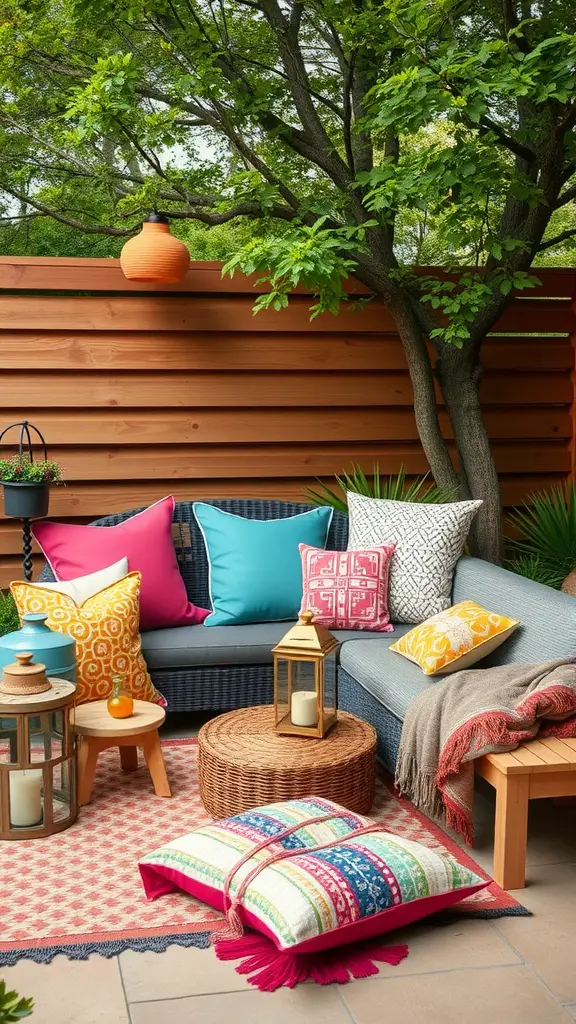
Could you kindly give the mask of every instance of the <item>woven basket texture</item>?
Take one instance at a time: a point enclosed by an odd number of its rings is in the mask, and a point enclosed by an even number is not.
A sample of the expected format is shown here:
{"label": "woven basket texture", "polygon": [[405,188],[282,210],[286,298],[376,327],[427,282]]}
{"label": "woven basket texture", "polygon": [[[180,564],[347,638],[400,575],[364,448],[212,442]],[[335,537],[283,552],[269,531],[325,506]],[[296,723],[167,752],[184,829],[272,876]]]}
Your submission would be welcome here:
{"label": "woven basket texture", "polygon": [[377,734],[372,726],[350,714],[340,713],[338,722],[323,739],[277,735],[274,728],[274,711],[272,707],[265,706],[237,710],[210,720],[199,732],[199,780],[202,799],[207,811],[217,819],[241,813],[256,806],[313,795],[334,801],[357,813],[368,813],[374,799]]}

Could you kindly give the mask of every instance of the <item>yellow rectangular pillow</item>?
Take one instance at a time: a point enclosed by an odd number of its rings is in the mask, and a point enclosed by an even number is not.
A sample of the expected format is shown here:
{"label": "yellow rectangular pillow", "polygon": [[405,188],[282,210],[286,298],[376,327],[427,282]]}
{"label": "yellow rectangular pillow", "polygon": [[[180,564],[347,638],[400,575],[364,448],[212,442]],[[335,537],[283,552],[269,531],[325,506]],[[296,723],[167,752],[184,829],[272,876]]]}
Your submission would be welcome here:
{"label": "yellow rectangular pillow", "polygon": [[124,685],[134,698],[157,703],[165,702],[152,684],[142,652],[139,628],[139,602],[141,573],[134,571],[104,588],[78,606],[73,598],[56,590],[48,590],[28,582],[12,582],[11,588],[20,618],[25,613],[47,613],[47,624],[51,629],[72,636],[76,642],[77,670],[76,675],[77,703],[106,699],[111,694],[113,676],[122,676]]}
{"label": "yellow rectangular pillow", "polygon": [[463,601],[438,614],[431,617],[411,630],[390,646],[390,650],[399,653],[419,666],[426,675],[446,674],[472,666],[493,651],[509,637],[519,625],[519,621],[494,613],[472,601]]}

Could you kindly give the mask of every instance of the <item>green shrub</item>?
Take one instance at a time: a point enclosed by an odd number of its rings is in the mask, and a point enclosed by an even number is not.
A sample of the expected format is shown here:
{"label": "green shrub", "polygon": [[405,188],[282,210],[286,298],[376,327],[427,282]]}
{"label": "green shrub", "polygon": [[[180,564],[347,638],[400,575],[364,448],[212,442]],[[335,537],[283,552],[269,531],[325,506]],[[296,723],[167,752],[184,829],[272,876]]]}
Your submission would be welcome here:
{"label": "green shrub", "polygon": [[576,566],[576,485],[569,482],[544,491],[536,492],[521,507],[514,510],[510,517],[510,522],[517,534],[509,543],[515,555],[508,566],[514,571],[557,588]]}
{"label": "green shrub", "polygon": [[22,998],[14,991],[7,991],[5,982],[0,979],[0,1024],[13,1024],[32,1014],[34,1005],[33,999],[28,998]]}
{"label": "green shrub", "polygon": [[454,501],[458,497],[455,490],[437,487],[431,482],[427,483],[430,474],[416,478],[412,483],[407,483],[405,470],[403,465],[398,474],[382,477],[378,464],[374,464],[372,476],[367,477],[359,466],[354,465],[350,473],[345,472],[334,477],[340,494],[318,479],[319,488],[306,490],[306,497],[313,505],[330,506],[347,514],[346,492],[351,491],[364,496],[397,500],[409,502],[434,503],[442,503]]}
{"label": "green shrub", "polygon": [[8,592],[5,594],[0,591],[0,636],[4,635],[20,628],[20,623],[18,614],[12,593]]}
{"label": "green shrub", "polygon": [[510,570],[520,575],[559,590],[565,577],[547,566],[537,554],[520,554],[518,557],[508,560],[505,566]]}

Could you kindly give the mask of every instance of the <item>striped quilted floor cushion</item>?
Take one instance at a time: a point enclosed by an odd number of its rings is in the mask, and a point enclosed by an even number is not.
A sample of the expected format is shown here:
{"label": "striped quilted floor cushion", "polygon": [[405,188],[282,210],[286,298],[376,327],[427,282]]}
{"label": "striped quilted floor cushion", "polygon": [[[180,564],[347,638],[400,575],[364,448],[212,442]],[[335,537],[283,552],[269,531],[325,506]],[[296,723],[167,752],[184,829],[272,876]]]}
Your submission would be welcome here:
{"label": "striped quilted floor cushion", "polygon": [[489,884],[456,861],[416,843],[383,831],[381,826],[321,798],[310,798],[268,805],[196,829],[140,859],[139,868],[146,895],[152,900],[179,887],[221,911],[234,906],[241,922],[266,934],[280,949],[317,950],[386,932],[449,906]]}

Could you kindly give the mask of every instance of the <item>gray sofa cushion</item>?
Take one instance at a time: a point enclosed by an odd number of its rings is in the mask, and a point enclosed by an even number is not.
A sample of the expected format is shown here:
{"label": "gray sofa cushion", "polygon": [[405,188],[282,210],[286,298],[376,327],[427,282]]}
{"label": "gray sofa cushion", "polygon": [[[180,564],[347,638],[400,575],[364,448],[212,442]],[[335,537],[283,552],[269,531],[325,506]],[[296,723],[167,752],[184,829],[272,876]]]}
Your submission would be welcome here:
{"label": "gray sofa cushion", "polygon": [[521,624],[508,640],[491,655],[479,663],[478,667],[516,662],[535,663],[576,654],[576,598],[572,597],[477,558],[464,556],[457,562],[453,590],[453,604],[465,600],[473,600],[498,613],[520,620]]}
{"label": "gray sofa cushion", "polygon": [[390,644],[414,626],[404,624],[396,626],[396,632],[385,637],[374,633],[375,640],[369,641],[362,639],[347,643],[342,648],[340,654],[340,666],[378,701],[400,720],[404,719],[409,703],[422,691],[434,685],[441,677],[428,677],[414,664],[402,656],[389,650]]}
{"label": "gray sofa cushion", "polygon": [[[151,631],[142,633],[142,651],[150,670],[165,669],[178,669],[212,665],[259,665],[272,663],[271,649],[280,641],[290,627],[290,622],[271,622],[267,623],[209,627],[198,625]],[[368,644],[381,637],[380,633],[361,633],[354,631],[332,631],[341,642],[363,636]],[[386,634],[386,643],[390,642],[406,630],[400,625],[394,633]]]}

